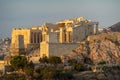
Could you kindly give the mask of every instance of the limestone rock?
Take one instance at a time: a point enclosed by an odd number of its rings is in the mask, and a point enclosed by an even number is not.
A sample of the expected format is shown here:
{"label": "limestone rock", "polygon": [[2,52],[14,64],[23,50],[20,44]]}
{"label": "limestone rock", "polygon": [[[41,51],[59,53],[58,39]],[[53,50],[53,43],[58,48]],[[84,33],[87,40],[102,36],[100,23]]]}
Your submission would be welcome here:
{"label": "limestone rock", "polygon": [[94,63],[102,61],[106,61],[108,63],[118,63],[120,60],[120,33],[118,32],[114,32],[110,33],[104,33],[97,35],[89,36],[87,41],[85,41],[81,43],[80,43],[79,47],[75,49],[75,50],[70,53],[72,54],[76,54],[77,58],[79,56],[81,58],[89,57]]}

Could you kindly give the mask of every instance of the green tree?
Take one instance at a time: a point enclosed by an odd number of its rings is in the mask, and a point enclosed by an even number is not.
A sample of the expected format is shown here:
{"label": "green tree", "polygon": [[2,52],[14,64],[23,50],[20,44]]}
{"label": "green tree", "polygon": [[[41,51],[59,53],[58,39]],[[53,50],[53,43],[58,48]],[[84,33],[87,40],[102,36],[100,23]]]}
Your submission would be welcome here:
{"label": "green tree", "polygon": [[44,79],[48,79],[46,80],[51,79],[53,80],[54,79],[55,71],[56,70],[55,67],[50,66],[46,66],[42,71],[43,72],[41,72],[43,80]]}
{"label": "green tree", "polygon": [[23,69],[28,62],[26,57],[24,56],[15,56],[11,59],[10,63],[12,67],[18,70],[20,69],[24,70]]}
{"label": "green tree", "polygon": [[44,67],[39,67],[36,71],[39,75],[39,79],[44,80],[73,80],[74,78],[72,74],[72,73],[66,71],[60,70],[58,70],[54,67],[56,66],[45,66],[47,67],[42,68]]}
{"label": "green tree", "polygon": [[76,71],[84,71],[85,69],[83,65],[83,64],[78,63],[76,59],[72,59],[68,60],[68,63],[72,66],[73,66]]}
{"label": "green tree", "polygon": [[68,62],[70,65],[74,65],[77,64],[77,60],[75,59],[69,59]]}
{"label": "green tree", "polygon": [[56,56],[50,56],[49,59],[49,63],[56,65],[62,63],[61,58]]}
{"label": "green tree", "polygon": [[50,56],[49,58],[47,57],[40,58],[39,61],[42,63],[48,63],[56,65],[60,63],[62,63],[61,58],[56,56]]}
{"label": "green tree", "polygon": [[32,78],[33,76],[34,69],[34,65],[32,61],[30,62],[29,62],[25,65],[24,70],[25,73],[27,78]]}
{"label": "green tree", "polygon": [[83,65],[81,64],[76,64],[74,67],[76,71],[84,71],[85,69]]}
{"label": "green tree", "polygon": [[49,63],[49,61],[48,57],[45,56],[45,57],[39,59],[40,62],[43,63]]}
{"label": "green tree", "polygon": [[102,61],[98,62],[98,65],[102,65],[106,64],[106,61]]}
{"label": "green tree", "polygon": [[74,80],[74,77],[72,73],[65,71],[61,71],[59,74],[59,78],[58,76],[59,80]]}
{"label": "green tree", "polygon": [[93,61],[88,57],[84,57],[84,63],[89,64],[93,64]]}
{"label": "green tree", "polygon": [[25,75],[23,74],[11,73],[12,74],[7,74],[3,76],[5,77],[0,78],[0,80],[26,80],[25,77]]}

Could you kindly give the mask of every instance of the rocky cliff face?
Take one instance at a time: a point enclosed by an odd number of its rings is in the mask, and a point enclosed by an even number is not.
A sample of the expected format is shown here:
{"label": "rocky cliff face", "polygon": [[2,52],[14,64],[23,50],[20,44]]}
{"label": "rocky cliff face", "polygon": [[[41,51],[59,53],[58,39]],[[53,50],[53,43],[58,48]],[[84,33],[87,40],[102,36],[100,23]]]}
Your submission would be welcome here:
{"label": "rocky cliff face", "polygon": [[75,55],[81,59],[82,58],[88,57],[95,63],[97,63],[101,61],[106,61],[108,63],[118,63],[120,60],[120,33],[116,32],[111,32],[113,33],[104,33],[97,35],[89,36],[87,40],[88,41],[85,41],[81,43],[80,43],[79,47],[72,51],[71,54],[72,55],[76,56]]}

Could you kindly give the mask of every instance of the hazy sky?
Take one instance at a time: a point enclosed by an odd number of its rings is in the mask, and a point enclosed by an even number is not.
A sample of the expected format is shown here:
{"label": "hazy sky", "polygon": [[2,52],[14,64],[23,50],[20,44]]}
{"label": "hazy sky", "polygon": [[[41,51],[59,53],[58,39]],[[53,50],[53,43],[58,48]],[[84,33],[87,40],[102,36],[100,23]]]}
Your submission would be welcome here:
{"label": "hazy sky", "polygon": [[12,28],[23,27],[29,27],[33,25],[37,25],[41,26],[43,22],[50,22],[54,23],[60,20],[68,19],[71,18],[83,16],[84,18],[93,20],[94,21],[98,21],[100,25],[98,26],[103,27],[109,26],[120,21],[120,0],[0,0],[0,38],[4,37],[11,36],[11,32]]}

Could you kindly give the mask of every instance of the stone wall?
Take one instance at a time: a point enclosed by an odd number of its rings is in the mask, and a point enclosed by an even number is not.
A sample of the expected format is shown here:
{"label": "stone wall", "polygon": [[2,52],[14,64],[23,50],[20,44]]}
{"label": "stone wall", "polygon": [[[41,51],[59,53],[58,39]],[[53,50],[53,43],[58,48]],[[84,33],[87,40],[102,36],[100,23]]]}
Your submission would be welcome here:
{"label": "stone wall", "polygon": [[49,57],[50,56],[59,56],[68,54],[77,47],[78,47],[79,43],[41,43],[40,47],[41,45],[40,52],[40,57],[44,57],[42,56],[44,55]]}
{"label": "stone wall", "polygon": [[59,33],[57,32],[50,32],[49,34],[49,38],[48,42],[53,43],[58,43],[59,41],[58,42],[59,38]]}
{"label": "stone wall", "polygon": [[90,26],[91,25],[87,26],[89,25],[85,25],[81,26],[78,26],[73,28],[73,42],[80,42],[84,40],[84,38],[85,40],[87,36],[94,34],[94,29],[92,25]]}
{"label": "stone wall", "polygon": [[77,47],[78,47],[79,43],[49,43],[49,55],[52,56],[59,56],[68,54]]}
{"label": "stone wall", "polygon": [[49,44],[48,43],[44,41],[45,42],[41,42],[40,45],[40,57],[44,57],[45,56],[49,57]]}
{"label": "stone wall", "polygon": [[33,51],[40,48],[40,44],[31,44],[33,43],[27,45],[26,54],[29,54]]}
{"label": "stone wall", "polygon": [[80,26],[73,28],[73,42],[80,42],[85,39],[86,35],[85,37],[85,26],[81,26],[79,27]]}

